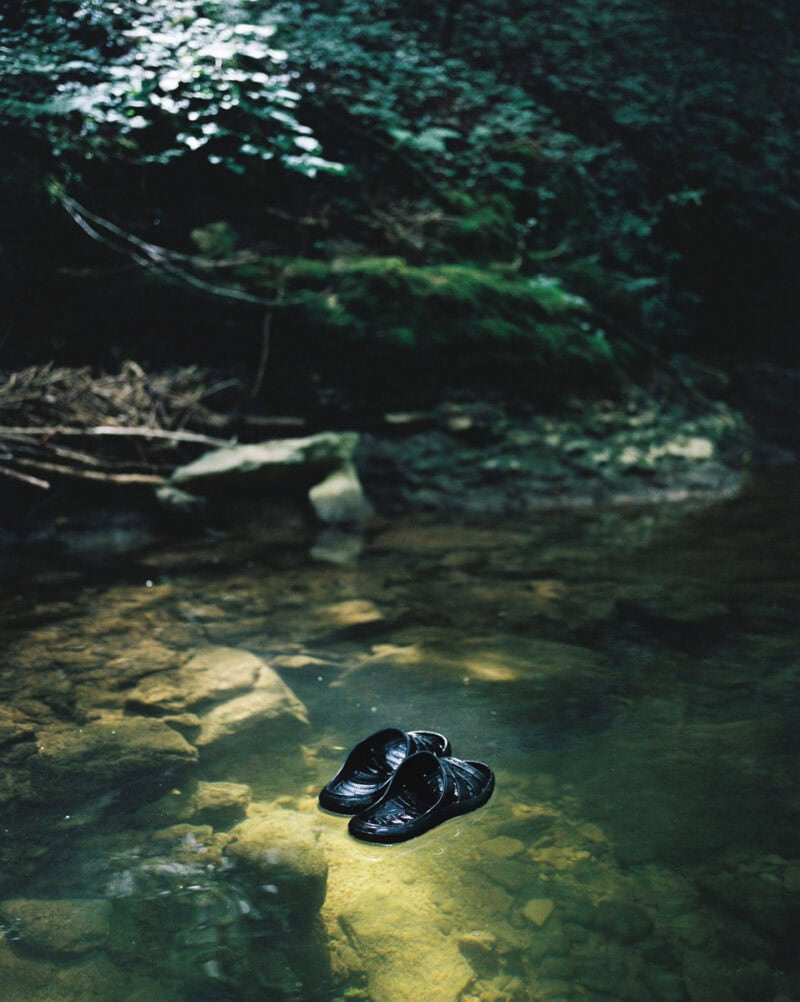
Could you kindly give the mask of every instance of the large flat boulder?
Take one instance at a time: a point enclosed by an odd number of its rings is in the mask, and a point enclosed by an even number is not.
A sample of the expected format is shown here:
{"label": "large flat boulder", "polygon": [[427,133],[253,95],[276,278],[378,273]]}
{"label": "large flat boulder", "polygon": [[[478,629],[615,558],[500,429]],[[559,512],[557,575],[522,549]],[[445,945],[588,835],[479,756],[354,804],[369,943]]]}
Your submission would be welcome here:
{"label": "large flat boulder", "polygon": [[196,494],[212,492],[235,480],[250,479],[261,483],[304,482],[308,486],[321,480],[329,473],[352,460],[358,440],[358,434],[349,432],[326,432],[302,438],[283,439],[252,444],[229,446],[207,452],[192,462],[174,470],[170,480],[172,484]]}
{"label": "large flat boulder", "polygon": [[34,796],[49,801],[79,806],[86,796],[107,793],[123,793],[129,787],[134,787],[141,795],[166,786],[184,769],[197,761],[198,751],[164,721],[145,717],[126,716],[119,713],[104,713],[100,718],[81,725],[49,727],[40,737],[36,755],[29,760]]}
{"label": "large flat boulder", "polygon": [[206,747],[227,739],[238,736],[244,732],[269,723],[289,723],[308,724],[308,719],[304,706],[273,670],[266,668],[260,677],[258,685],[250,692],[217,705],[200,717],[200,731],[195,740],[198,747]]}
{"label": "large flat boulder", "polygon": [[360,436],[353,432],[324,432],[311,436],[229,446],[207,452],[192,462],[174,470],[169,481],[159,492],[159,499],[165,506],[185,510],[191,507],[192,499],[222,497],[235,499],[258,493],[272,500],[287,495],[310,503],[320,520],[327,523],[360,523],[370,516],[372,510],[365,498],[353,460]]}
{"label": "large flat boulder", "polygon": [[251,690],[265,665],[262,659],[247,651],[234,648],[215,646],[199,651],[179,669],[150,676],[142,680],[129,694],[125,705],[132,710],[140,710],[147,713],[181,713],[204,704],[214,704]]}
{"label": "large flat boulder", "polygon": [[227,739],[237,737],[257,726],[285,724],[305,726],[308,722],[307,709],[276,672],[262,659],[248,651],[220,646],[201,650],[176,671],[154,675],[143,680],[129,695],[125,705],[130,711],[163,716],[192,713],[199,731],[192,741],[199,747],[206,747]]}

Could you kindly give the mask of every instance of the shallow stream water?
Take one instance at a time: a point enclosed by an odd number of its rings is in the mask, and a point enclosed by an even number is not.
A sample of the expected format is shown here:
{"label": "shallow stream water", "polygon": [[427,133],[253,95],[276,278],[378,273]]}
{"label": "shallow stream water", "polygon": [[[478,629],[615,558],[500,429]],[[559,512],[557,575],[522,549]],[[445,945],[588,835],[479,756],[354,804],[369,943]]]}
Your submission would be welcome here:
{"label": "shallow stream water", "polygon": [[[185,541],[154,541],[122,556],[94,547],[5,557],[0,605],[0,980],[4,1002],[67,999],[205,1000],[486,1002],[652,1000],[704,1002],[789,1002],[800,997],[800,673],[798,669],[800,485],[796,477],[773,477],[728,500],[539,513],[502,522],[399,519],[378,527],[362,542],[319,540],[299,515]],[[459,757],[485,761],[496,771],[497,789],[487,806],[400,846],[372,847],[349,838],[344,819],[319,812],[315,795],[356,740],[386,725],[445,732]],[[213,697],[176,694],[198,651],[257,656],[277,674],[305,708],[202,745],[196,723]],[[249,856],[230,847],[271,831]]]}

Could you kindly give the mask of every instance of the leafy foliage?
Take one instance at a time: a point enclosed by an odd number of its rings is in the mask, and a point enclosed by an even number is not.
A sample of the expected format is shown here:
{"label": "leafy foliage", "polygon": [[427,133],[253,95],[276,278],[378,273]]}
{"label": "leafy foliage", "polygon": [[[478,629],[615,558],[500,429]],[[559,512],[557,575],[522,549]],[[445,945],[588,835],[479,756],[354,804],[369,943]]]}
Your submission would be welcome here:
{"label": "leafy foliage", "polygon": [[320,156],[319,143],[295,115],[299,95],[291,89],[293,74],[286,68],[286,53],[270,45],[276,26],[256,11],[256,20],[238,20],[246,13],[245,4],[186,0],[119,1],[110,5],[92,0],[70,3],[64,0],[40,14],[33,13],[19,28],[6,27],[0,38],[4,51],[13,55],[6,82],[10,95],[5,112],[41,124],[56,157],[64,156],[75,169],[82,158],[121,159],[141,163],[162,163],[200,151],[207,160],[243,174],[250,163],[278,158],[284,165],[312,176],[320,170],[342,169]]}
{"label": "leafy foliage", "polygon": [[690,8],[676,0],[450,0],[434,6],[417,0],[114,0],[24,0],[0,15],[4,127],[14,149],[24,148],[19,136],[45,138],[48,154],[36,170],[55,173],[83,203],[110,216],[106,232],[129,232],[148,242],[150,265],[179,259],[200,277],[195,286],[228,283],[242,301],[278,298],[276,333],[286,324],[422,356],[427,349],[510,350],[566,374],[576,358],[603,371],[644,343],[650,351],[685,350],[717,325],[717,343],[750,337],[749,325],[765,315],[786,340],[797,325],[775,303],[789,303],[790,278],[800,261],[800,165],[794,151],[800,124],[800,10],[792,0],[710,0]]}
{"label": "leafy foliage", "polygon": [[[734,230],[744,255],[747,235],[766,230],[797,255],[800,175],[793,139],[800,130],[800,68],[798,8],[786,0],[765,6],[745,0],[715,1],[692,8],[666,0],[651,5],[638,0],[518,0],[514,4],[454,2],[434,7],[390,1],[345,0],[341,3],[283,3],[284,43],[300,73],[297,86],[310,106],[347,111],[348,120],[374,137],[387,137],[436,188],[455,188],[477,200],[501,192],[513,207],[517,243],[534,255],[554,246],[566,247],[566,258],[590,256],[606,265],[608,281],[642,301],[638,324],[649,336],[664,337],[692,323],[692,290],[680,268],[694,233],[712,228],[728,244]],[[397,178],[380,150],[363,169],[374,190]],[[338,156],[337,136],[328,134],[326,144]]]}

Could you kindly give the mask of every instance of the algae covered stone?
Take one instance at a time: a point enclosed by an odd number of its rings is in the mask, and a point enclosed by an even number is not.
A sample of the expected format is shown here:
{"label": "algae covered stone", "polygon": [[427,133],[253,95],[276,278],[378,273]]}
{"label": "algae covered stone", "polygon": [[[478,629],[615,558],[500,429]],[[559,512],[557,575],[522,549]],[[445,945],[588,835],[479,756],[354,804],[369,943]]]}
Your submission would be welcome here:
{"label": "algae covered stone", "polygon": [[265,663],[259,657],[247,651],[228,647],[209,647],[198,652],[179,669],[170,673],[164,672],[145,678],[130,694],[127,701],[128,708],[149,711],[180,712],[201,703],[214,703],[249,690],[254,686]]}
{"label": "algae covered stone", "polygon": [[15,939],[23,946],[36,950],[59,954],[80,955],[103,946],[108,936],[111,916],[111,903],[105,900],[82,899],[70,900],[38,900],[16,899],[0,902],[0,918],[4,927],[13,929]]}
{"label": "algae covered stone", "polygon": [[194,820],[205,821],[218,827],[236,819],[244,817],[251,799],[252,793],[249,785],[231,782],[207,782],[199,781],[191,800],[191,806]]}
{"label": "algae covered stone", "polygon": [[297,924],[306,925],[317,915],[325,900],[328,871],[327,860],[318,840],[312,821],[307,815],[289,810],[275,809],[264,815],[247,819],[230,830],[231,840],[225,854],[244,868],[253,871],[260,883],[274,899],[274,903],[284,906]]}
{"label": "algae covered stone", "polygon": [[218,646],[200,650],[177,671],[159,674],[143,680],[129,695],[126,704],[128,710],[165,715],[193,713],[199,733],[192,738],[198,747],[205,747],[226,739],[240,736],[255,726],[267,723],[276,724],[307,725],[307,712],[303,704],[275,671],[263,659],[248,651],[230,647]]}
{"label": "algae covered stone", "polygon": [[117,713],[105,713],[97,719],[80,726],[51,727],[40,739],[36,755],[31,760],[31,775],[34,794],[55,801],[67,803],[84,798],[88,794],[106,792],[121,793],[131,784],[135,784],[139,795],[164,786],[179,772],[197,761],[199,753],[182,735],[162,721],[150,718],[125,716]]}
{"label": "algae covered stone", "polygon": [[537,926],[542,927],[555,909],[555,903],[549,899],[530,899],[523,908],[523,913],[527,919]]}
{"label": "algae covered stone", "polygon": [[284,723],[306,725],[308,721],[307,711],[302,703],[274,670],[264,665],[261,670],[255,687],[249,692],[219,704],[200,716],[200,731],[196,739],[198,747],[208,746],[227,738],[241,736],[243,732],[265,723]]}
{"label": "algae covered stone", "polygon": [[508,859],[520,855],[525,849],[525,845],[521,840],[505,835],[499,835],[481,844],[479,848],[481,854],[486,856],[491,859]]}

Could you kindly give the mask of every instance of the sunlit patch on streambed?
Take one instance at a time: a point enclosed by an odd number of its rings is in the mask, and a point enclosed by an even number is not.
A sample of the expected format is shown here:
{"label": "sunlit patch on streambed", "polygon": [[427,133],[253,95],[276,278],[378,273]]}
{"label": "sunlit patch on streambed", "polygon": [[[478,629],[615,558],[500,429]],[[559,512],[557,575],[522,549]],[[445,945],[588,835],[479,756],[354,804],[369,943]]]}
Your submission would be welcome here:
{"label": "sunlit patch on streambed", "polygon": [[[689,508],[537,514],[535,522],[495,526],[396,524],[367,542],[358,561],[344,565],[313,560],[308,539],[259,541],[213,563],[206,543],[147,549],[101,580],[93,563],[29,568],[0,603],[3,651],[0,684],[0,971],[4,1002],[42,998],[72,1000],[340,1002],[345,999],[442,1002],[788,1000],[799,994],[800,874],[796,638],[800,596],[786,569],[800,537],[790,490]],[[374,846],[349,838],[346,819],[320,812],[315,796],[357,740],[386,725],[444,731],[456,756],[488,762],[496,772],[497,788],[489,804],[399,846]]]}

